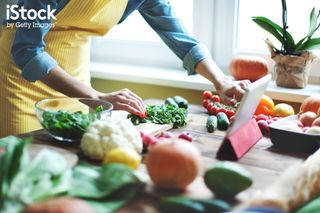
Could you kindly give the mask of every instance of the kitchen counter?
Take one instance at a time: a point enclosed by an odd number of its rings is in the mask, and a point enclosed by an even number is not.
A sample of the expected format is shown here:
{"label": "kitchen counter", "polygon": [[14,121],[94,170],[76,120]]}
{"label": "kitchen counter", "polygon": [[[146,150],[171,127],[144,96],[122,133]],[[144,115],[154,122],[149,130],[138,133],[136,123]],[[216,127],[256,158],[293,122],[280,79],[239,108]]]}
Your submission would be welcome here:
{"label": "kitchen counter", "polygon": [[[264,137],[240,160],[237,162],[240,164],[252,173],[253,179],[253,186],[238,195],[234,205],[236,206],[240,203],[240,201],[248,199],[255,191],[260,190],[266,187],[276,180],[285,169],[294,164],[302,161],[308,156],[303,154],[287,154],[279,152],[272,147],[272,144],[269,139]],[[206,111],[202,106],[194,105],[190,105],[189,112],[191,119],[185,127],[178,129],[169,130],[175,134],[182,132],[189,132],[193,138],[193,144],[201,151],[202,157],[201,174],[217,160],[215,156],[225,134],[225,132],[217,130],[215,133],[208,133],[205,126],[208,115]],[[159,193],[151,192],[142,195],[118,212],[154,212],[153,204],[157,199]],[[53,139],[43,130],[36,131],[21,135],[22,137],[31,136],[34,138],[34,143],[45,144],[62,147],[74,153],[76,153],[82,158],[79,146],[71,145],[67,146],[62,144],[59,144]],[[188,196],[199,198],[204,198],[212,196],[211,192],[205,187],[202,177],[200,176],[189,186],[186,192],[187,197]],[[147,100],[146,103],[153,104],[163,102],[159,100]],[[146,171],[143,164],[138,168],[142,171]]]}

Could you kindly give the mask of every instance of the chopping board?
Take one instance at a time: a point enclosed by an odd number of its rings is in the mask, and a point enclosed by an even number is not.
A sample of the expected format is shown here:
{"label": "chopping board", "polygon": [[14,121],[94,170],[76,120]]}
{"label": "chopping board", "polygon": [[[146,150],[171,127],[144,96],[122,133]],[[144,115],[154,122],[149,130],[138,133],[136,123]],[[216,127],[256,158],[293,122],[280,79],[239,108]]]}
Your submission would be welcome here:
{"label": "chopping board", "polygon": [[[30,145],[29,143],[29,151],[31,158],[32,158],[38,154],[41,150],[46,149],[52,150],[57,152],[63,156],[66,160],[72,167],[76,165],[79,159],[77,155],[65,149],[48,145],[42,144],[35,144],[31,143]],[[5,151],[4,147],[0,149],[0,154],[3,154]]]}
{"label": "chopping board", "polygon": [[[145,123],[142,123],[136,126],[137,130],[142,132],[146,134],[154,135],[158,135],[162,132],[167,131],[173,128],[173,124],[156,124],[149,122]],[[128,112],[120,110],[116,110],[112,112],[112,116],[114,117],[127,118]],[[191,116],[189,115],[188,114],[187,121],[189,121],[191,120]]]}

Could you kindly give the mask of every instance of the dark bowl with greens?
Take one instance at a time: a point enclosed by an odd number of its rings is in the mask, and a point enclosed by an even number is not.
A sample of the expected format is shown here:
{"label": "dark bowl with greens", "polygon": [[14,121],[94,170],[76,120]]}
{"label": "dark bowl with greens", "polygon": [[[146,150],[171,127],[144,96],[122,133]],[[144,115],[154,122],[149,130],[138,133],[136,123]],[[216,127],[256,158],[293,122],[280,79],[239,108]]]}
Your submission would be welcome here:
{"label": "dark bowl with greens", "polygon": [[54,138],[60,141],[67,142],[79,142],[86,131],[91,122],[98,120],[103,119],[111,115],[113,106],[110,102],[94,99],[82,98],[69,98],[53,98],[45,99],[40,101],[35,104],[36,111],[36,115],[43,128],[47,130],[50,135]]}

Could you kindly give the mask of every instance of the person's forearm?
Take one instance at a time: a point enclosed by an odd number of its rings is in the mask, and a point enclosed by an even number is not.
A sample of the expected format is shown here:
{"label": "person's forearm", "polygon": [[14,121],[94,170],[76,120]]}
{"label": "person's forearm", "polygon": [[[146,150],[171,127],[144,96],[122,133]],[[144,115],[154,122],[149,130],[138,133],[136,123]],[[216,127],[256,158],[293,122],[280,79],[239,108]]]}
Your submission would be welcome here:
{"label": "person's forearm", "polygon": [[67,96],[72,97],[94,98],[99,98],[100,93],[91,87],[88,86],[83,83],[70,75],[64,71],[60,67],[56,67],[51,70],[48,75],[41,79],[41,82],[61,93]]}
{"label": "person's forearm", "polygon": [[228,78],[221,70],[212,59],[204,59],[197,64],[195,68],[196,72],[203,76],[213,83],[218,91],[219,90],[220,90],[222,86],[221,84],[223,83],[226,78]]}

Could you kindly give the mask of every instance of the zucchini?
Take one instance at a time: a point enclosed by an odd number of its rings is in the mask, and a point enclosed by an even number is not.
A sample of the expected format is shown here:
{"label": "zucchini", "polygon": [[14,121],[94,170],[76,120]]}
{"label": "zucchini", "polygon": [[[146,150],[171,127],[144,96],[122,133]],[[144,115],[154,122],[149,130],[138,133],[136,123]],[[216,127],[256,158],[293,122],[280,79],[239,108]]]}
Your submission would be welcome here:
{"label": "zucchini", "polygon": [[191,199],[186,197],[178,196],[174,196],[170,197],[165,197],[160,199],[162,200],[159,201],[157,206],[159,211],[165,213],[170,212],[174,212],[193,213],[203,213],[205,212],[205,208],[201,203],[194,201]]}
{"label": "zucchini", "polygon": [[204,173],[204,180],[207,187],[218,197],[228,199],[232,198],[242,191],[248,188],[253,184],[253,180],[251,174],[244,168],[236,163],[230,162],[224,161],[226,162],[220,162],[216,163]]}
{"label": "zucchini", "polygon": [[188,107],[188,101],[182,97],[180,96],[176,96],[172,98],[174,99],[173,100],[178,104],[179,108],[183,108],[187,109]]}
{"label": "zucchini", "polygon": [[207,118],[206,127],[208,132],[211,133],[215,131],[217,129],[218,125],[218,121],[216,116],[212,115]]}
{"label": "zucchini", "polygon": [[179,108],[178,104],[172,99],[174,98],[170,98],[170,97],[166,99],[165,102],[166,105],[171,105],[175,107],[175,108]]}
{"label": "zucchini", "polygon": [[222,200],[218,199],[203,199],[201,200],[195,200],[202,204],[205,208],[205,212],[210,213],[217,213],[226,212],[231,210],[231,206],[226,202]]}
{"label": "zucchini", "polygon": [[219,112],[218,114],[217,112],[216,118],[217,116],[218,125],[218,129],[221,130],[227,130],[230,124],[229,120],[227,116],[224,112]]}
{"label": "zucchini", "polygon": [[320,197],[318,197],[316,198],[305,205],[301,208],[296,211],[296,213],[309,213],[320,212]]}

